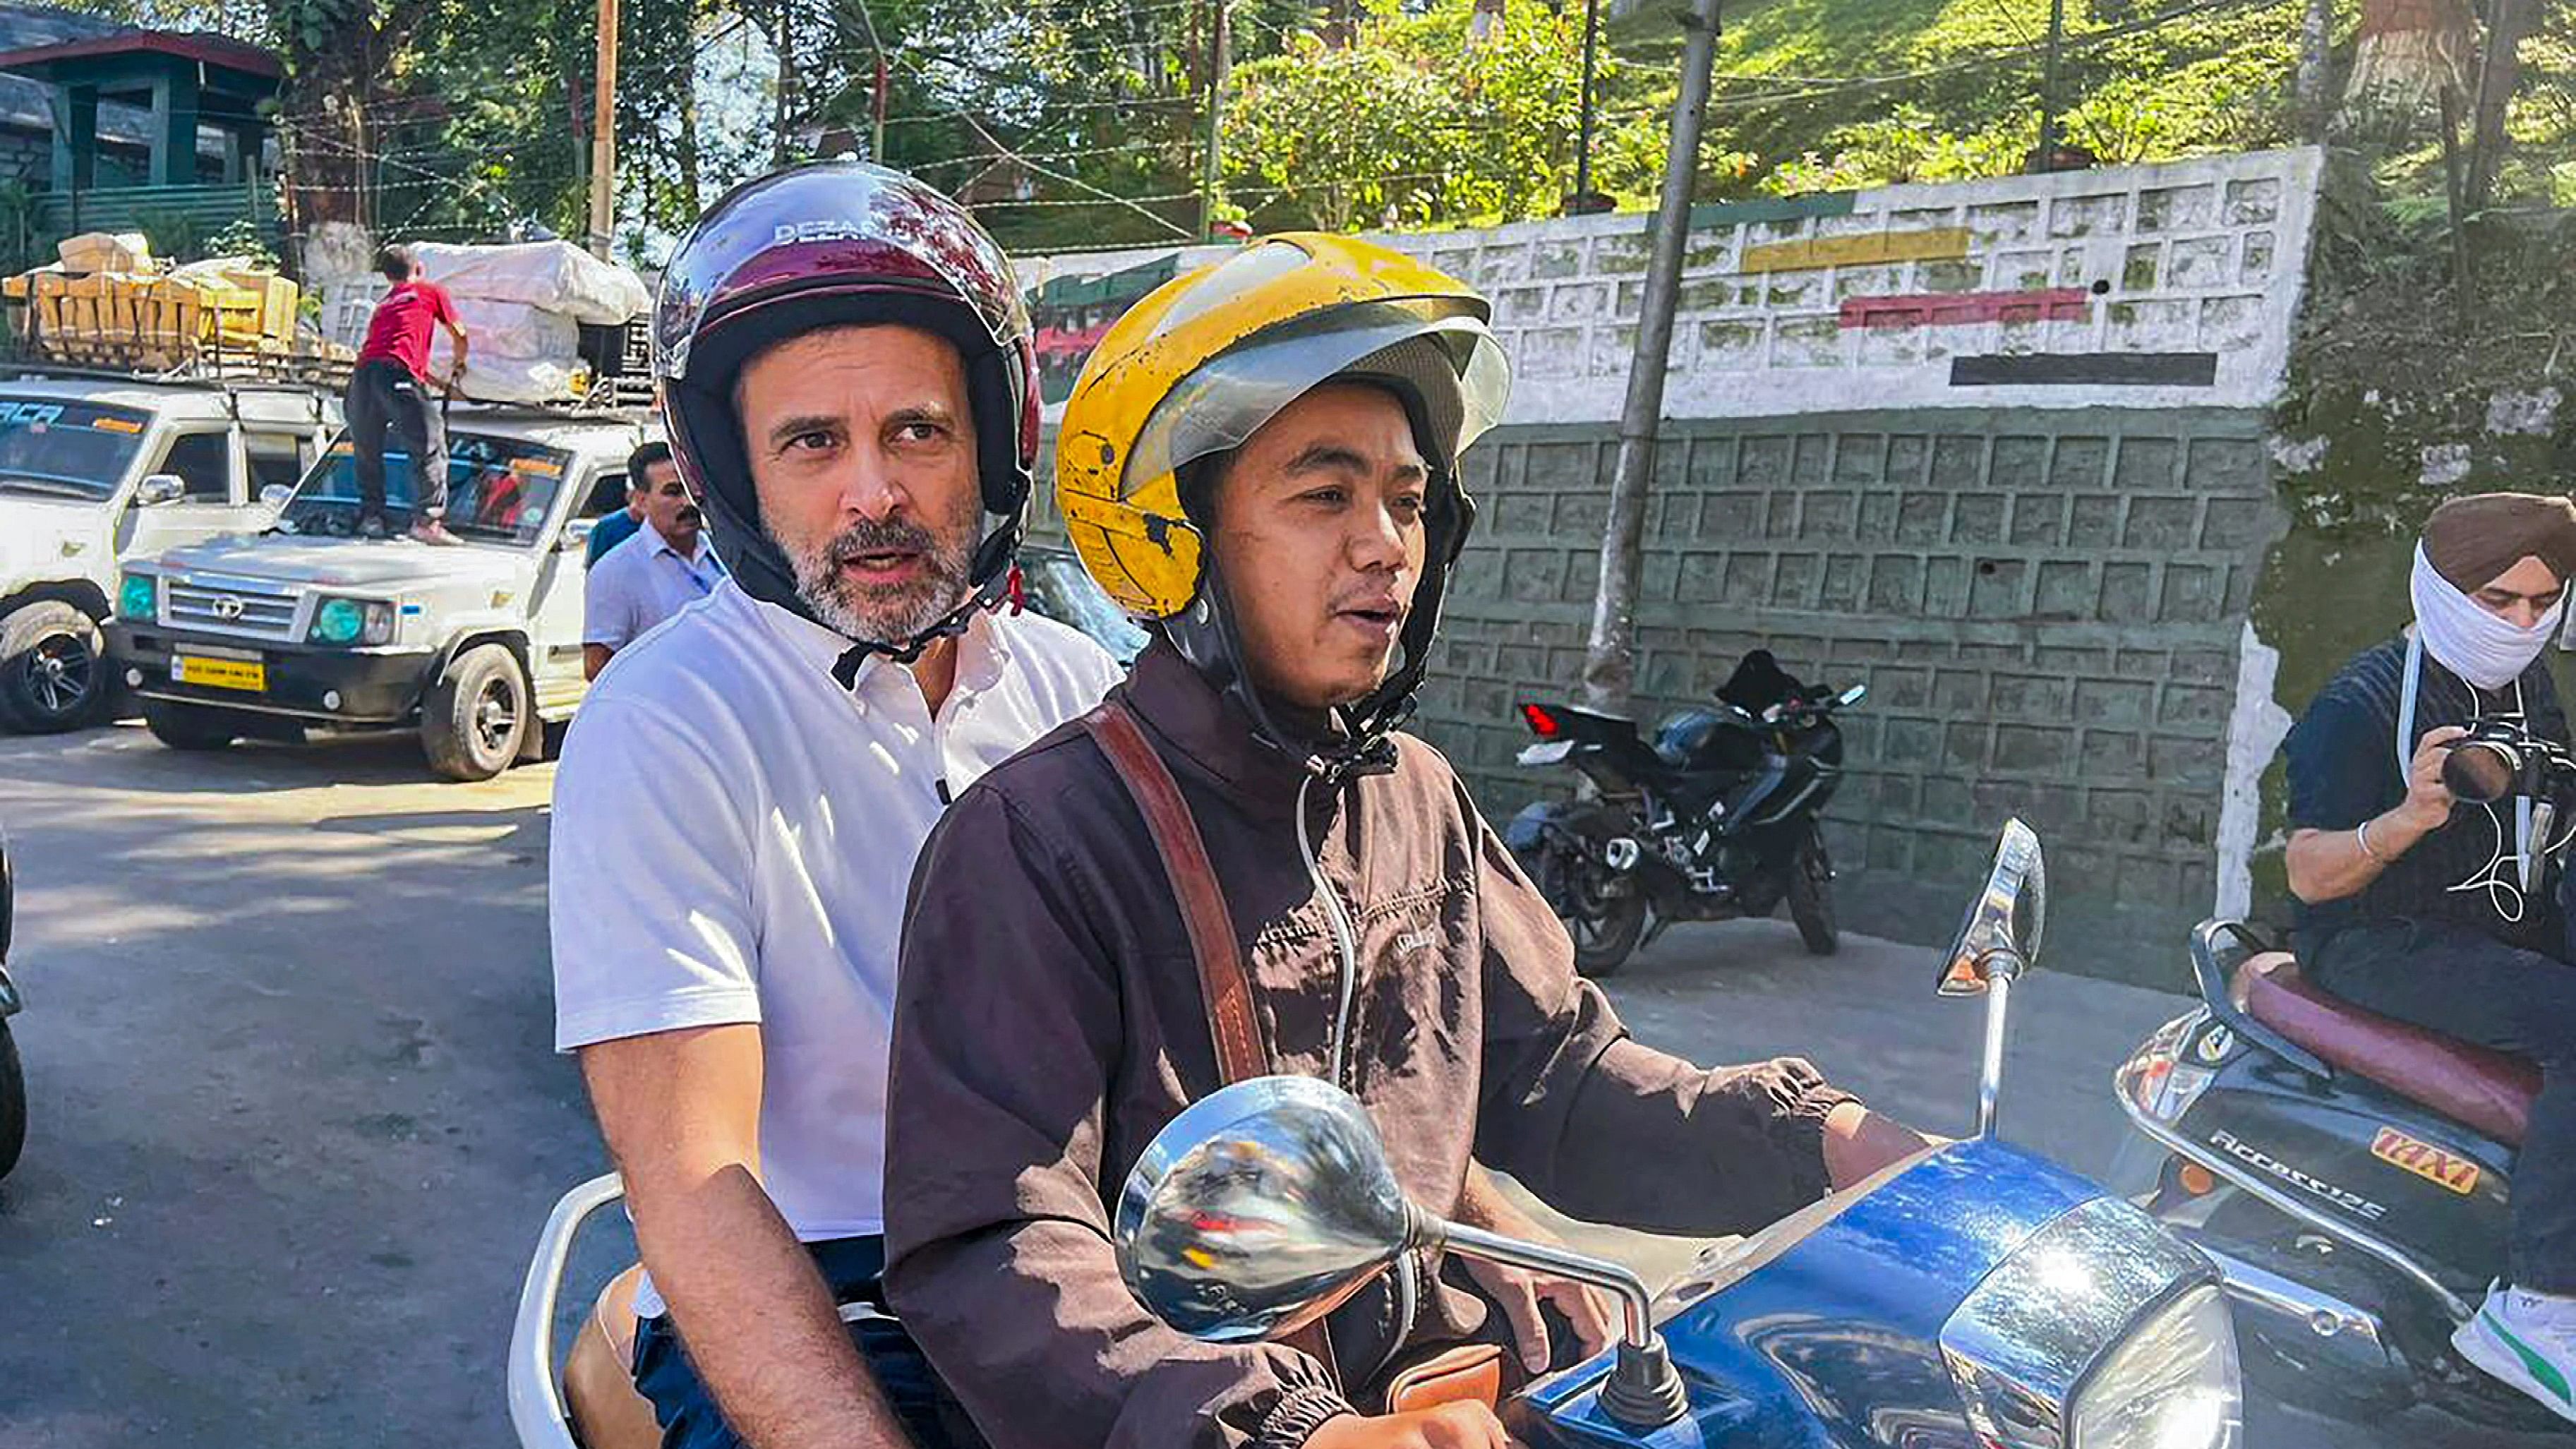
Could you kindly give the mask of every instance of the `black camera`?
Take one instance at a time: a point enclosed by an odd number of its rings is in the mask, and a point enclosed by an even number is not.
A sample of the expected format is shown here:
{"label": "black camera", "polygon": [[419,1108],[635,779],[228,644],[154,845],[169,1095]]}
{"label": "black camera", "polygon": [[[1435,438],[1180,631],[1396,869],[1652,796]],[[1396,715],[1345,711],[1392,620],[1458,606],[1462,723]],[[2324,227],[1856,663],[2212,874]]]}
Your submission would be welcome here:
{"label": "black camera", "polygon": [[2454,742],[2443,763],[2442,780],[2457,798],[2490,805],[2517,795],[2552,802],[2576,785],[2576,757],[2565,747],[2532,732],[2520,716],[2473,720],[2467,736]]}

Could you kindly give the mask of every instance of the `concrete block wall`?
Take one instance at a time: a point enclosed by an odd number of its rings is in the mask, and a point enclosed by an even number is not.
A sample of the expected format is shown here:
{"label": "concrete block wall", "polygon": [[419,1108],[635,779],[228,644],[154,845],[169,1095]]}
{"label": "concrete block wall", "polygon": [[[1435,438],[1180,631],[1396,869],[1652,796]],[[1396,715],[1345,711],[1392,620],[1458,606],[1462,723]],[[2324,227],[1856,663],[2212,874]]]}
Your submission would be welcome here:
{"label": "concrete block wall", "polygon": [[[1871,687],[1847,724],[1849,779],[1827,813],[1848,924],[1925,941],[1952,927],[2003,818],[2019,813],[2048,840],[2062,909],[2096,974],[2165,976],[2184,931],[2210,909],[2244,615],[2266,550],[2283,529],[2260,425],[2240,412],[1881,411],[1672,426],[1660,443],[1639,616],[1637,716],[1648,724],[1707,695],[1746,649],[1763,645],[1807,681]],[[1597,572],[1601,506],[1616,444],[1586,428],[1506,428],[1470,464],[1484,519],[1459,574],[1419,729],[1452,756],[1495,816],[1567,785],[1562,774],[1516,770],[1519,700],[1575,697]]]}

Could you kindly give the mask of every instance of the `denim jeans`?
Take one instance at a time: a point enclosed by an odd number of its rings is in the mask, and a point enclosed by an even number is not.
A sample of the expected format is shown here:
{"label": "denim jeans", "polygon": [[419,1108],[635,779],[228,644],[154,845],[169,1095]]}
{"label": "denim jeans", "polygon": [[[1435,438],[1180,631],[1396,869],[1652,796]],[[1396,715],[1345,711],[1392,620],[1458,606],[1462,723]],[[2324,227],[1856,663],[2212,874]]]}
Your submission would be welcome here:
{"label": "denim jeans", "polygon": [[[899,1323],[884,1311],[879,1281],[883,1265],[882,1238],[868,1236],[807,1244],[838,1303],[870,1305],[875,1310],[846,1325],[882,1392],[917,1449],[984,1449],[984,1440]],[[666,1449],[741,1449],[743,1441],[726,1421],[692,1363],[667,1315],[640,1319],[632,1368],[638,1389],[653,1405]]]}

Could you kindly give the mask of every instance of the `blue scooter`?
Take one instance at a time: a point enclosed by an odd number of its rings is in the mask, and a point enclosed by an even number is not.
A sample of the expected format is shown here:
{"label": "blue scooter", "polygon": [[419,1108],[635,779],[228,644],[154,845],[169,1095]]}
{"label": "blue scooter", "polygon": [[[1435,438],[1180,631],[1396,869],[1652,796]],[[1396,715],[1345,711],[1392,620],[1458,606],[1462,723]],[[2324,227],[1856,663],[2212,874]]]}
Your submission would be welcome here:
{"label": "blue scooter", "polygon": [[1536,1449],[1634,1449],[1721,1444],[1753,1449],[2239,1449],[2243,1416],[2231,1312],[2212,1264],[2126,1200],[1993,1136],[2010,988],[2035,959],[2044,919],[2044,867],[2037,837],[2017,820],[2006,826],[1992,872],[1942,970],[1941,995],[1985,995],[1988,1005],[1976,1137],[1928,1149],[1722,1250],[1713,1250],[1659,1297],[1622,1266],[1444,1221],[1405,1200],[1364,1109],[1336,1087],[1305,1077],[1258,1077],[1206,1097],[1166,1125],[1124,1185],[1115,1225],[1125,1279],[1144,1307],[1175,1329],[1210,1342],[1247,1343],[1295,1333],[1408,1252],[1445,1249],[1606,1287],[1625,1305],[1623,1340],[1607,1353],[1538,1380],[1498,1407],[1516,1439]]}

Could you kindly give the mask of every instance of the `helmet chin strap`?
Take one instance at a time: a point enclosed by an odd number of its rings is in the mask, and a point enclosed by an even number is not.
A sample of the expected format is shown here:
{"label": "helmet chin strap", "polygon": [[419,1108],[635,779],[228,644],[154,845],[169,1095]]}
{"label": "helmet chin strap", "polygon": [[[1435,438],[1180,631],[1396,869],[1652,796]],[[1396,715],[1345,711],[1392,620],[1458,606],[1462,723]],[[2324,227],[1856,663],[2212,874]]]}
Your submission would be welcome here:
{"label": "helmet chin strap", "polygon": [[[1175,647],[1220,693],[1236,699],[1249,717],[1256,738],[1329,786],[1350,778],[1391,771],[1396,761],[1391,735],[1409,721],[1418,706],[1417,691],[1425,675],[1454,546],[1429,559],[1399,640],[1405,656],[1401,667],[1362,698],[1324,711],[1332,729],[1320,736],[1283,721],[1245,668],[1246,653],[1231,608],[1224,604],[1224,583],[1213,555],[1204,556],[1200,591],[1186,611],[1164,622],[1164,631]],[[1463,540],[1463,526],[1452,537]]]}
{"label": "helmet chin strap", "polygon": [[881,655],[897,665],[913,665],[939,640],[961,636],[970,626],[975,614],[998,609],[1014,599],[1016,570],[1013,564],[1021,526],[1015,521],[987,536],[979,547],[973,573],[979,581],[959,604],[926,628],[898,643],[858,639],[838,657],[831,669],[832,676],[844,691],[855,691],[858,674],[870,657]]}

